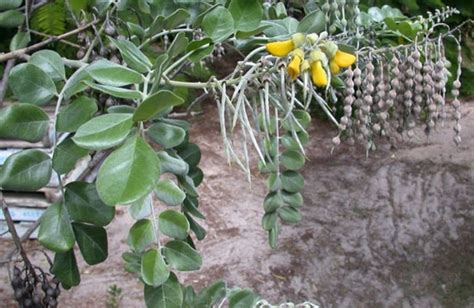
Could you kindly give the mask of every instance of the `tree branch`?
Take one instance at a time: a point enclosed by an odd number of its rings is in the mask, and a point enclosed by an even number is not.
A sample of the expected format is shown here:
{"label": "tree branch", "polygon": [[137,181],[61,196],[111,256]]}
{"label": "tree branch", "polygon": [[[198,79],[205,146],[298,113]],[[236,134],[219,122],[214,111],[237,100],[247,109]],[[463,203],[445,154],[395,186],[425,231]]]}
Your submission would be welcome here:
{"label": "tree branch", "polygon": [[10,59],[6,64],[4,69],[3,76],[0,82],[0,109],[3,105],[3,103],[6,92],[8,85],[9,74],[11,70],[15,64],[16,60],[14,59]]}
{"label": "tree branch", "polygon": [[3,194],[0,190],[0,200],[3,213],[8,226],[9,231],[11,234],[13,240],[18,251],[22,257],[23,260],[28,269],[37,281],[38,280],[34,269],[22,245],[21,240],[18,235],[15,228],[14,223],[11,216],[8,208],[3,196]]}
{"label": "tree branch", "polygon": [[69,32],[62,34],[58,36],[54,36],[49,38],[44,41],[38,43],[24,48],[12,51],[8,53],[0,54],[0,63],[29,53],[36,50],[41,48],[53,42],[59,41],[76,34],[81,32],[85,30],[93,25],[97,24],[100,20],[95,20],[87,24]]}

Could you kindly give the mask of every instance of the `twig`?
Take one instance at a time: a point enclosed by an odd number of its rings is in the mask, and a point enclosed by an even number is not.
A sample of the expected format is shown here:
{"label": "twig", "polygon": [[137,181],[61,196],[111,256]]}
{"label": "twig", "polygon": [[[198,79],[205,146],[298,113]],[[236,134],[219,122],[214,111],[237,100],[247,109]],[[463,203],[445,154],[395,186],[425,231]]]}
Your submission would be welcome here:
{"label": "twig", "polygon": [[20,254],[25,264],[28,268],[36,280],[38,280],[34,269],[22,245],[21,240],[18,235],[15,228],[14,223],[11,216],[8,208],[3,196],[3,194],[0,190],[0,200],[3,213],[8,226],[9,231],[15,244],[17,250]]}
{"label": "twig", "polygon": [[33,45],[6,53],[0,54],[0,63],[29,53],[36,50],[41,48],[53,42],[59,41],[76,34],[81,32],[98,23],[100,20],[95,20],[81,27],[66,33],[56,36],[51,37],[46,40]]}
{"label": "twig", "polygon": [[[62,39],[58,41],[67,45],[69,45],[78,49],[82,48],[83,47],[79,45],[64,39]],[[52,38],[55,37],[41,32],[30,29],[30,32],[36,35],[48,38]]]}
{"label": "twig", "polygon": [[16,60],[15,59],[11,59],[6,63],[5,68],[3,74],[2,80],[0,82],[0,107],[2,107],[8,84],[9,75],[10,71],[13,67],[15,64]]}

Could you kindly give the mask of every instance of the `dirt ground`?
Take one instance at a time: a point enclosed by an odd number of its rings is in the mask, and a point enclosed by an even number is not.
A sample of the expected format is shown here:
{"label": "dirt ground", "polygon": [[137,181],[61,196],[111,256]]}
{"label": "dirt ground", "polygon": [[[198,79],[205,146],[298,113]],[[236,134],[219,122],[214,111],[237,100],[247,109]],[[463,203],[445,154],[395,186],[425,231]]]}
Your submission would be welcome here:
{"label": "dirt ground", "polygon": [[[223,279],[231,286],[250,287],[271,303],[312,301],[326,307],[474,307],[474,101],[463,105],[463,144],[459,147],[453,146],[451,122],[427,139],[421,130],[411,139],[399,144],[398,149],[390,149],[390,145],[380,142],[378,150],[366,158],[362,148],[340,146],[331,154],[330,138],[337,133],[328,123],[313,122],[311,143],[308,149],[309,160],[304,169],[306,184],[304,195],[303,221],[297,225],[284,227],[276,250],[270,249],[260,223],[263,212],[262,203],[265,193],[265,179],[257,174],[250,187],[242,172],[227,165],[221,142],[217,117],[213,108],[205,108],[206,114],[193,120],[192,139],[204,150],[201,165],[206,177],[200,189],[202,210],[207,216],[205,226],[209,235],[197,245],[204,259],[201,271],[179,276],[181,280],[199,289],[216,279]],[[122,307],[143,307],[142,286],[134,276],[123,271],[121,253],[127,249],[126,241],[128,228],[133,222],[125,208],[119,208],[116,218],[108,228],[109,240],[109,258],[106,263],[93,267],[87,266],[80,260],[82,282],[79,287],[63,292],[60,298],[62,307],[105,307],[107,288],[114,284],[123,289]],[[0,271],[0,301],[7,306],[15,307],[4,266]],[[0,253],[4,253],[12,244],[2,241]],[[29,250],[37,246],[36,242],[28,242]],[[38,253],[32,252],[34,260],[41,260]]]}

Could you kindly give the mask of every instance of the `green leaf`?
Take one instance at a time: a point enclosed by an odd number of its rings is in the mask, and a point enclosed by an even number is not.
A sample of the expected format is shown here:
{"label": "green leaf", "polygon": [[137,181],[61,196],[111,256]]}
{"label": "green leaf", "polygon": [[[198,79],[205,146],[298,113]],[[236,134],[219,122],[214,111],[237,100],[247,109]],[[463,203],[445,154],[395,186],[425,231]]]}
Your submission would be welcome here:
{"label": "green leaf", "polygon": [[324,31],[326,23],[325,20],[325,15],[322,11],[318,10],[316,10],[305,16],[300,22],[297,28],[297,32],[308,33],[319,33],[323,31]]}
{"label": "green leaf", "polygon": [[77,146],[71,138],[67,138],[56,147],[53,154],[52,161],[52,165],[54,170],[60,174],[65,174],[73,170],[78,160],[88,154],[89,150]]}
{"label": "green leaf", "polygon": [[384,19],[384,21],[387,26],[387,28],[393,31],[396,31],[397,29],[397,24],[393,18],[388,17]]}
{"label": "green leaf", "polygon": [[198,197],[198,194],[194,185],[194,183],[191,177],[187,176],[177,176],[179,185],[181,186],[188,196],[189,195],[194,196],[194,197]]}
{"label": "green leaf", "polygon": [[183,292],[181,286],[178,281],[175,275],[171,273],[167,281],[158,287],[154,287],[147,285],[145,285],[144,295],[147,308],[181,308],[183,301]]}
{"label": "green leaf", "polygon": [[276,212],[272,212],[270,213],[265,213],[263,217],[262,218],[262,227],[265,231],[269,231],[273,228],[275,228],[278,216]]}
{"label": "green leaf", "polygon": [[197,145],[192,143],[188,143],[185,147],[181,148],[178,152],[178,155],[186,162],[187,162],[190,167],[196,167],[199,163],[201,159],[201,153],[200,149]]}
{"label": "green leaf", "polygon": [[88,66],[87,71],[92,77],[92,78],[100,83],[112,86],[119,87],[143,82],[143,76],[135,71],[118,64],[112,62],[105,59],[101,59],[93,63]]}
{"label": "green leaf", "polygon": [[77,181],[69,183],[65,188],[65,204],[71,219],[77,222],[91,223],[97,226],[106,226],[113,220],[115,213],[115,208],[107,206],[99,197],[95,184],[91,183]]}
{"label": "green leaf", "polygon": [[0,110],[0,123],[3,123],[0,127],[0,138],[7,139],[19,139],[31,142],[36,142],[42,140],[47,131],[49,122],[49,116],[40,108],[34,105],[28,104],[13,104],[1,109]]}
{"label": "green leaf", "polygon": [[298,20],[292,17],[287,17],[287,18],[276,20],[263,20],[261,23],[262,26],[270,26],[264,30],[264,34],[273,39],[286,39],[293,33],[297,32],[297,28],[299,24]]}
{"label": "green leaf", "polygon": [[309,126],[311,122],[311,117],[308,112],[307,112],[303,110],[295,110],[293,113],[294,117],[287,117],[283,122],[282,120],[282,125],[286,130],[291,131],[293,130],[297,132],[301,132],[303,129],[307,129]]}
{"label": "green leaf", "polygon": [[300,173],[293,171],[286,171],[284,172],[283,172],[281,177],[282,183],[283,188],[287,191],[290,192],[298,192],[302,190],[304,186],[304,179]]}
{"label": "green leaf", "polygon": [[114,45],[118,48],[125,62],[133,69],[141,73],[147,72],[152,68],[152,64],[145,54],[142,53],[139,48],[129,41],[125,40],[116,40],[112,38],[109,38]]}
{"label": "green leaf", "polygon": [[368,9],[368,13],[369,15],[372,19],[373,20],[377,22],[382,22],[384,18],[384,16],[380,8],[376,7],[372,7]]}
{"label": "green leaf", "polygon": [[50,157],[45,153],[39,150],[33,149],[28,149],[13,154],[8,157],[4,163],[1,172],[1,187],[6,190],[23,191],[36,191],[49,183],[52,172],[52,166]]}
{"label": "green leaf", "polygon": [[278,223],[276,223],[274,227],[270,230],[268,232],[268,238],[270,247],[274,249],[277,247],[278,238],[280,231],[280,224]]}
{"label": "green leaf", "polygon": [[64,99],[68,99],[75,94],[82,91],[86,89],[87,87],[86,83],[83,81],[87,81],[91,82],[92,81],[92,77],[88,74],[86,70],[87,66],[83,66],[74,72],[69,78],[63,88],[62,91],[64,94]]}
{"label": "green leaf", "polygon": [[0,3],[0,11],[1,11],[18,8],[21,4],[22,4],[23,0],[2,0]]}
{"label": "green leaf", "polygon": [[204,174],[202,170],[198,167],[195,167],[189,171],[189,177],[191,177],[193,181],[195,187],[199,186],[201,184],[204,177]]}
{"label": "green leaf", "polygon": [[191,196],[187,196],[185,200],[183,202],[183,207],[184,211],[196,217],[201,219],[205,219],[205,217],[198,209],[198,204],[199,206],[198,199],[195,197]]}
{"label": "green leaf", "polygon": [[52,78],[54,80],[65,80],[66,78],[65,70],[63,62],[60,55],[56,52],[52,50],[41,50],[33,54],[29,60],[29,63],[36,65]]}
{"label": "green leaf", "polygon": [[234,33],[234,21],[232,15],[229,10],[224,7],[220,6],[211,11],[207,13],[203,19],[202,24],[203,31],[215,42],[222,42]]}
{"label": "green leaf", "polygon": [[115,105],[107,108],[107,113],[129,113],[133,114],[135,112],[135,108],[133,106],[125,105]]}
{"label": "green leaf", "polygon": [[299,210],[292,207],[286,206],[285,206],[278,209],[278,214],[281,219],[285,222],[292,224],[298,223],[302,218],[301,214],[300,214]]}
{"label": "green leaf", "polygon": [[271,192],[265,197],[264,202],[264,209],[266,213],[269,213],[274,211],[284,205],[284,202],[280,193],[281,192]]}
{"label": "green leaf", "polygon": [[155,192],[159,200],[160,200],[168,205],[173,206],[180,205],[185,199],[186,195],[172,180],[168,179],[164,179],[164,180],[159,181],[155,188]]}
{"label": "green leaf", "polygon": [[211,307],[219,302],[219,301],[226,296],[226,283],[223,281],[218,281],[207,287],[202,289],[196,298],[193,304],[195,308],[204,308]]}
{"label": "green leaf", "polygon": [[204,239],[206,235],[206,233],[205,229],[200,226],[189,214],[185,213],[185,215],[190,225],[191,230],[195,233],[197,239],[200,240]]}
{"label": "green leaf", "polygon": [[251,290],[244,289],[237,292],[229,296],[229,308],[242,308],[253,307],[257,301],[258,300],[258,296],[254,294]]}
{"label": "green leaf", "polygon": [[195,300],[196,294],[192,286],[185,286],[187,287],[183,287],[183,302],[181,307],[179,308],[192,308],[194,307],[193,304]]}
{"label": "green leaf", "polygon": [[158,15],[153,21],[152,23],[146,32],[145,37],[151,37],[156,34],[157,34],[162,31],[165,25],[165,17],[161,15]]}
{"label": "green leaf", "polygon": [[[298,142],[294,136],[293,138],[293,135],[288,133],[288,134],[283,135],[281,141],[282,145],[288,150],[301,151],[300,146]],[[302,131],[298,133],[297,134],[298,138],[302,146],[304,146],[308,143],[309,139],[309,135],[306,132]],[[330,77],[333,79],[334,77],[335,76]]]}
{"label": "green leaf", "polygon": [[178,33],[168,49],[167,52],[170,59],[174,58],[184,52],[188,43],[188,40],[184,32],[179,32],[181,33]]}
{"label": "green leaf", "polygon": [[166,149],[172,148],[177,146],[181,144],[185,140],[186,134],[185,130],[180,127],[162,122],[158,122],[151,126],[147,132],[148,135],[152,140],[161,145]]}
{"label": "green leaf", "polygon": [[22,102],[40,105],[47,103],[56,95],[56,87],[51,77],[46,73],[35,65],[27,63],[23,63],[16,66],[11,70],[9,79],[9,85],[16,97]]}
{"label": "green leaf", "polygon": [[165,23],[166,30],[167,29],[172,29],[183,23],[185,23],[188,18],[190,18],[190,15],[187,9],[179,8],[166,18]]}
{"label": "green leaf", "polygon": [[116,146],[125,140],[128,135],[133,124],[131,114],[106,114],[93,118],[81,126],[79,128],[73,139],[76,144],[84,148],[94,150],[101,150]]}
{"label": "green leaf", "polygon": [[133,137],[121,147],[113,152],[104,162],[99,170],[96,185],[101,198],[107,205],[125,204],[133,202],[141,198],[147,194],[153,189],[160,174],[159,162],[153,149],[142,139],[138,137]]}
{"label": "green leaf", "polygon": [[143,280],[146,284],[154,287],[158,287],[168,280],[168,278],[170,275],[170,271],[163,259],[163,257],[159,251],[155,249],[150,249],[144,254],[142,258],[141,269],[141,276]]}
{"label": "green leaf", "polygon": [[177,240],[173,240],[166,243],[163,253],[166,260],[169,265],[173,268],[180,271],[192,271],[199,270],[202,264],[202,259],[198,252],[190,246],[186,242]]}
{"label": "green leaf", "polygon": [[136,220],[144,219],[152,214],[151,208],[152,204],[152,199],[151,194],[149,194],[144,197],[139,199],[139,200],[132,202],[129,207],[128,210],[131,216]]}
{"label": "green leaf", "polygon": [[69,289],[70,287],[80,285],[80,275],[73,248],[68,251],[63,253],[56,253],[55,255],[53,264],[51,268],[51,272],[62,284],[65,289]]}
{"label": "green leaf", "polygon": [[142,252],[156,239],[155,235],[155,231],[152,222],[148,219],[141,219],[136,222],[132,227],[129,232],[128,239],[128,244],[134,251],[138,252]]}
{"label": "green leaf", "polygon": [[24,20],[24,14],[19,11],[15,10],[9,10],[4,12],[0,12],[0,28],[14,28],[19,26],[23,24]]}
{"label": "green leaf", "polygon": [[160,83],[163,71],[167,68],[170,63],[168,53],[164,53],[156,57],[154,68],[155,67],[152,80],[153,80],[153,83],[151,88],[150,93],[152,93],[156,92],[156,87],[160,87]]}
{"label": "green leaf", "polygon": [[141,269],[141,261],[142,255],[137,253],[130,252],[126,252],[122,254],[122,258],[124,261],[124,267],[127,272],[136,273],[140,273]]}
{"label": "green leaf", "polygon": [[261,5],[261,1],[255,0],[232,0],[229,6],[229,10],[234,20],[235,24],[235,29],[241,31],[252,31],[258,27],[263,17],[263,10]]}
{"label": "green leaf", "polygon": [[189,171],[189,167],[187,163],[179,157],[174,157],[170,156],[167,152],[163,151],[159,152],[158,153],[158,157],[160,161],[161,172],[164,173],[170,172],[176,175],[180,175],[183,176],[187,175]]}
{"label": "green leaf", "polygon": [[188,52],[195,50],[204,46],[212,43],[212,41],[211,39],[206,37],[200,40],[193,40],[187,45],[186,50]]}
{"label": "green leaf", "polygon": [[91,119],[98,110],[97,104],[95,99],[86,96],[82,96],[77,98],[70,104],[61,108],[58,114],[57,119],[56,128],[58,132],[74,132],[82,125]]}
{"label": "green leaf", "polygon": [[172,210],[165,210],[160,214],[159,219],[159,228],[162,233],[170,237],[183,240],[187,238],[190,228],[189,224],[186,218],[182,213]]}
{"label": "green leaf", "polygon": [[133,90],[117,87],[105,85],[96,84],[86,80],[84,81],[83,81],[86,85],[96,90],[114,97],[133,100],[134,99],[141,99],[142,95],[139,91]]}
{"label": "green leaf", "polygon": [[145,32],[143,28],[138,24],[130,22],[127,22],[127,27],[129,30],[131,34],[135,35],[139,38],[141,39],[145,36]]}
{"label": "green leaf", "polygon": [[107,235],[106,230],[102,227],[77,223],[73,223],[73,226],[75,237],[82,255],[86,263],[90,265],[94,265],[103,262],[107,258],[108,254],[108,250]]}
{"label": "green leaf", "polygon": [[281,155],[281,162],[284,167],[289,170],[297,170],[301,169],[304,165],[305,161],[305,159],[303,155],[296,151],[290,150],[285,150]]}
{"label": "green leaf", "polygon": [[18,31],[12,39],[10,43],[10,51],[12,51],[24,48],[28,45],[31,40],[31,37],[29,33],[28,32]]}
{"label": "green leaf", "polygon": [[65,252],[71,249],[74,244],[75,238],[69,216],[63,204],[56,202],[48,207],[41,217],[38,238],[41,244],[45,247],[56,252]]}
{"label": "green leaf", "polygon": [[414,33],[410,22],[406,21],[404,21],[398,24],[398,31],[405,36],[409,38],[414,38]]}
{"label": "green leaf", "polygon": [[144,100],[138,107],[135,112],[133,116],[133,121],[145,121],[150,119],[156,114],[170,107],[180,105],[184,102],[183,99],[178,96],[172,92],[167,90],[161,90],[144,99]]}
{"label": "green leaf", "polygon": [[302,196],[301,193],[297,192],[298,193],[290,193],[283,191],[282,192],[282,197],[284,202],[289,205],[295,208],[299,208],[303,206],[303,203],[304,201]]}

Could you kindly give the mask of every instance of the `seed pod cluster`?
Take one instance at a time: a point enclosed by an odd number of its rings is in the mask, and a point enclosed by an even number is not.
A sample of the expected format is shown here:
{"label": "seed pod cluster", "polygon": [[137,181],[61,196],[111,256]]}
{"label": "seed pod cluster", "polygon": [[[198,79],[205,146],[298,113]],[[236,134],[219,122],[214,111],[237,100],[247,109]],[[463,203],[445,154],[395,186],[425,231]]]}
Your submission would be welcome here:
{"label": "seed pod cluster", "polygon": [[[53,308],[58,306],[58,297],[61,293],[59,283],[55,278],[51,278],[48,274],[44,273],[39,267],[33,266],[29,267],[25,266],[21,268],[15,265],[12,270],[11,279],[11,285],[13,289],[15,298],[20,307],[27,307],[38,308],[49,307]],[[32,269],[36,272],[34,273],[30,270]]]}
{"label": "seed pod cluster", "polygon": [[[441,40],[436,43],[432,41],[426,42],[424,48],[415,44],[404,49],[394,49],[392,53],[383,56],[375,54],[359,55],[358,65],[366,65],[363,69],[356,68],[352,71],[346,71],[345,88],[342,101],[344,114],[340,120],[341,135],[350,143],[354,138],[369,149],[373,144],[373,138],[377,136],[387,137],[390,141],[394,141],[394,133],[405,134],[409,137],[414,136],[414,132],[417,122],[424,122],[427,136],[434,129],[440,120],[444,118],[445,109],[446,87],[448,76],[448,63],[444,54],[444,47]],[[458,99],[460,84],[458,75],[453,84],[452,90],[455,125],[455,143],[459,144],[461,140],[460,135],[461,127],[459,121],[461,117],[459,110],[460,104]],[[390,57],[388,64],[385,57]]]}
{"label": "seed pod cluster", "polygon": [[460,79],[461,71],[462,58],[461,51],[461,46],[459,43],[457,47],[458,49],[458,53],[457,60],[458,66],[456,74],[456,78],[453,82],[452,87],[452,92],[453,98],[452,105],[454,109],[455,124],[453,128],[455,133],[454,139],[455,145],[459,146],[461,142],[461,135],[460,137],[461,128],[460,121],[461,117],[460,106],[460,102],[458,98],[461,85]]}
{"label": "seed pod cluster", "polygon": [[343,103],[343,110],[344,114],[341,118],[339,127],[341,132],[345,132],[348,142],[353,143],[352,115],[352,105],[355,100],[355,78],[359,81],[360,86],[360,77],[361,71],[358,67],[352,71],[352,67],[347,69],[344,82],[345,84]]}

